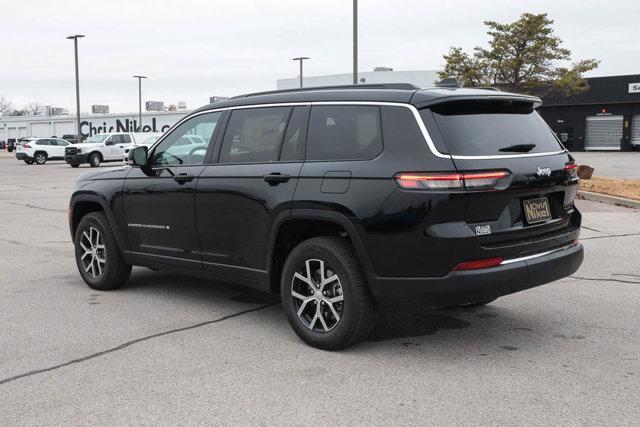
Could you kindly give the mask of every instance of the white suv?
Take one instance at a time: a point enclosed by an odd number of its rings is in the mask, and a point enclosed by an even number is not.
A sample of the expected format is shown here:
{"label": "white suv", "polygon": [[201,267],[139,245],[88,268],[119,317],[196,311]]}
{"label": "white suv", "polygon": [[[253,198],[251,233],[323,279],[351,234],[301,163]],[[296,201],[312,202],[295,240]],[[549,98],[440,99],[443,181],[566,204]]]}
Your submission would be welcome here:
{"label": "white suv", "polygon": [[22,144],[17,146],[15,155],[18,160],[21,160],[28,164],[32,164],[35,163],[39,165],[45,164],[49,160],[63,160],[65,157],[65,148],[70,145],[67,141],[57,138],[30,138],[22,141]]}
{"label": "white suv", "polygon": [[112,133],[95,134],[84,143],[71,145],[66,148],[64,156],[64,160],[73,167],[77,167],[83,163],[89,163],[91,167],[97,167],[103,162],[107,162],[122,161],[125,150],[135,144],[139,144],[151,136],[162,135],[158,133],[139,133],[116,132]]}

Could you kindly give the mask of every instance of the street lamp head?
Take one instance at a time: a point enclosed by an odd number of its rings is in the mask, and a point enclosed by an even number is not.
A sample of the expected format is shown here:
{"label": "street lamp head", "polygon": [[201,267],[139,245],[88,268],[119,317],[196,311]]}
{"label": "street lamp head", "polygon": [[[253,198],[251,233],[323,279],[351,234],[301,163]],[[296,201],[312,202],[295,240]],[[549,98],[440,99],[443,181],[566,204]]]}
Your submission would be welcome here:
{"label": "street lamp head", "polygon": [[71,35],[66,37],[66,39],[74,39],[86,37],[83,35],[77,34],[75,35]]}
{"label": "street lamp head", "polygon": [[298,61],[310,59],[309,57],[297,57],[292,59],[293,61],[298,60]]}
{"label": "street lamp head", "polygon": [[135,78],[142,79],[144,78],[145,79],[148,77],[146,76],[136,75],[132,76]]}

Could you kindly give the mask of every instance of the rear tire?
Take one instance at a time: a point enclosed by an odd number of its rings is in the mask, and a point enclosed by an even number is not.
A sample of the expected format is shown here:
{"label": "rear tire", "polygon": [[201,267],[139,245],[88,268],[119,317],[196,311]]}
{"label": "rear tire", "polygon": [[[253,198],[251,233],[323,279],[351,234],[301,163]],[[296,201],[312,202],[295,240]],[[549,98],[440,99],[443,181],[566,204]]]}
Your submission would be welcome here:
{"label": "rear tire", "polygon": [[71,164],[69,165],[73,168],[77,168],[81,165],[77,164]]}
{"label": "rear tire", "polygon": [[101,158],[99,153],[93,153],[89,155],[88,161],[91,167],[97,167],[99,166],[101,162]]}
{"label": "rear tire", "polygon": [[111,290],[122,286],[130,276],[132,267],[124,259],[107,218],[103,212],[92,212],[83,217],[78,225],[74,238],[76,264],[83,279],[90,288],[97,290]]}
{"label": "rear tire", "polygon": [[375,325],[377,310],[375,302],[367,284],[359,262],[349,242],[341,238],[333,237],[319,237],[306,240],[295,247],[289,255],[284,265],[281,281],[281,298],[284,311],[293,330],[304,342],[314,347],[327,350],[336,350],[348,347],[365,338],[370,334]]}
{"label": "rear tire", "polygon": [[34,162],[34,160],[24,160],[25,163],[29,165],[32,165]]}
{"label": "rear tire", "polygon": [[39,165],[43,165],[45,164],[47,160],[47,156],[46,153],[42,152],[38,152],[34,154],[34,159],[35,163]]}

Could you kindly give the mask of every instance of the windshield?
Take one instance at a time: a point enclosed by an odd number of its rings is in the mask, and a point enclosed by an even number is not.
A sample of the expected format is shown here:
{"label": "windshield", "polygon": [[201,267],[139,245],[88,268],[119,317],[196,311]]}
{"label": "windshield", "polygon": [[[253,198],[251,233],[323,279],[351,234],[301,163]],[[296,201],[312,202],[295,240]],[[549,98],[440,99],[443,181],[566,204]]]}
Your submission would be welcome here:
{"label": "windshield", "polygon": [[[550,152],[558,151],[563,149],[545,122],[533,108],[533,104],[525,102],[472,100],[443,103],[429,108],[450,154],[478,156],[491,155],[507,155]],[[423,110],[421,114],[427,123],[425,114],[429,114],[429,110]]]}
{"label": "windshield", "polygon": [[109,135],[107,134],[99,134],[93,136],[84,142],[89,143],[100,143],[104,141]]}

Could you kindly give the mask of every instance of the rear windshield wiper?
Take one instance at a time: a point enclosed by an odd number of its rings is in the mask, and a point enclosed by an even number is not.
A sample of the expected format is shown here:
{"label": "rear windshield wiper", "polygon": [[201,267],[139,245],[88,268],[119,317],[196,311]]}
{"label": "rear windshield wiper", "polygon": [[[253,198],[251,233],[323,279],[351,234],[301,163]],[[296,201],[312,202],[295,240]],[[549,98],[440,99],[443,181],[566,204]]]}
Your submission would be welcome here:
{"label": "rear windshield wiper", "polygon": [[515,144],[517,145],[513,145],[505,147],[500,148],[498,151],[503,152],[528,152],[535,148],[537,144]]}

